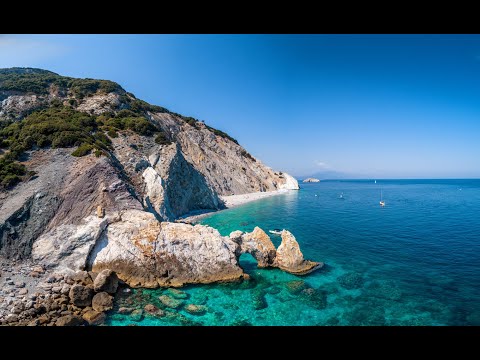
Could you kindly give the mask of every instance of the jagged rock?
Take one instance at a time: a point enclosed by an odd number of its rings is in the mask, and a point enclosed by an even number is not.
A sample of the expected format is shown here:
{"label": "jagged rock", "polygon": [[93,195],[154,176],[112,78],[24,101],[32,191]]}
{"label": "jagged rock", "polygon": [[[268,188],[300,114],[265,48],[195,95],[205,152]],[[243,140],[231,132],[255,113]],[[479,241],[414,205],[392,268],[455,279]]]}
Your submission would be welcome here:
{"label": "jagged rock", "polygon": [[92,297],[93,291],[89,288],[82,285],[80,285],[76,284],[71,287],[69,294],[70,299],[72,303],[73,304],[78,307],[83,307],[90,306],[92,301]]}
{"label": "jagged rock", "polygon": [[281,235],[282,239],[282,242],[277,250],[277,256],[278,268],[296,275],[305,275],[319,268],[323,267],[324,263],[304,260],[303,255],[295,238],[289,231],[283,230]]}
{"label": "jagged rock", "polygon": [[74,315],[67,315],[61,317],[56,320],[55,325],[58,326],[78,326],[83,324],[83,320],[80,316]]}
{"label": "jagged rock", "polygon": [[93,310],[87,310],[82,316],[83,320],[88,321],[86,322],[90,325],[100,325],[105,321],[106,315],[102,312],[97,311]]}
{"label": "jagged rock", "polygon": [[96,294],[95,294],[92,300],[92,307],[95,311],[102,312],[110,310],[113,308],[113,297],[111,296],[106,292],[100,292]]}
{"label": "jagged rock", "polygon": [[115,272],[109,269],[103,269],[96,277],[94,283],[94,290],[98,292],[100,291],[104,291],[108,293],[112,294],[116,293],[118,286],[118,278]]}
{"label": "jagged rock", "polygon": [[[263,230],[256,226],[253,231],[254,232],[243,234],[242,236],[241,245],[240,245],[242,253],[250,253],[257,261],[260,268],[271,266],[275,266],[276,251],[275,247],[267,234]],[[230,236],[238,237],[238,233],[234,232]]]}

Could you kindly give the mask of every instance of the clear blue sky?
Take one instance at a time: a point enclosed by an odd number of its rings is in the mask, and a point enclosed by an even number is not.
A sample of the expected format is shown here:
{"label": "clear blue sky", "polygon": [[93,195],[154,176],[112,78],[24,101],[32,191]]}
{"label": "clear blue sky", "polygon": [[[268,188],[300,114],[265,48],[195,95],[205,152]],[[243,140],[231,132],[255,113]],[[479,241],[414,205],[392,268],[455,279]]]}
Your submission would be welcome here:
{"label": "clear blue sky", "polygon": [[352,177],[395,178],[480,177],[480,36],[444,35],[17,35],[0,35],[0,67],[24,66],[44,68],[67,76],[109,79],[117,82],[141,99],[202,120],[232,135],[249,151],[269,166],[301,176],[323,171],[340,172]]}

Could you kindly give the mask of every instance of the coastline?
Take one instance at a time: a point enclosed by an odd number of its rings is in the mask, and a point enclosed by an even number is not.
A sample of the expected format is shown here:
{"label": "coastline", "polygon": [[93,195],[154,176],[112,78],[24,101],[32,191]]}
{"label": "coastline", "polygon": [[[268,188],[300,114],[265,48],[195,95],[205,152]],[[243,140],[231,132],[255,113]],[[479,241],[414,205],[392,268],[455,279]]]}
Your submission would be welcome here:
{"label": "coastline", "polygon": [[219,211],[220,211],[232,208],[254,201],[286,193],[291,190],[281,189],[278,190],[271,191],[265,192],[256,192],[243,194],[223,196],[219,196],[224,203],[226,208],[219,210],[207,210],[203,211],[191,212],[180,218],[174,221],[192,224],[203,218]]}

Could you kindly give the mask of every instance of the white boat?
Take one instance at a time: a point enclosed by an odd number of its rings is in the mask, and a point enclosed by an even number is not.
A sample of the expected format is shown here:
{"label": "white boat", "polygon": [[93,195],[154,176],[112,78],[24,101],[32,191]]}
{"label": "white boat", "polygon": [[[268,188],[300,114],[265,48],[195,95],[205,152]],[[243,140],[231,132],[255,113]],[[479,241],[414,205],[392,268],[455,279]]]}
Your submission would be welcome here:
{"label": "white boat", "polygon": [[283,230],[277,229],[272,229],[274,230],[269,230],[270,233],[277,235],[281,235],[282,231]]}
{"label": "white boat", "polygon": [[385,201],[383,201],[383,194],[381,189],[381,196],[380,203],[379,201],[380,206],[384,207],[385,205]]}
{"label": "white boat", "polygon": [[343,195],[343,192],[342,192],[339,197],[339,199],[345,200],[343,199],[345,199]]}

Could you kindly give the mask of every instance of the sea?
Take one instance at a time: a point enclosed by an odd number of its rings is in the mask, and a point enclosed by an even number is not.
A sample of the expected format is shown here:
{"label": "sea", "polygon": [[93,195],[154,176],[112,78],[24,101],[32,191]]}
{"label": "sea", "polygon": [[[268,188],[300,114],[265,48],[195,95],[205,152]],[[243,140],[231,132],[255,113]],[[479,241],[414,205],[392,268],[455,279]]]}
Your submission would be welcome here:
{"label": "sea", "polygon": [[[301,184],[300,190],[251,202],[238,207],[214,213],[198,222],[218,229],[223,236],[235,230],[252,231],[257,225],[267,232],[272,229],[287,229],[295,236],[306,259],[324,262],[323,268],[305,276],[296,276],[277,269],[258,269],[252,255],[245,254],[240,257],[241,265],[252,279],[241,283],[186,286],[179,291],[164,289],[137,289],[116,297],[114,310],[107,318],[107,325],[215,325],[358,326],[413,326],[480,325],[480,180],[335,180]],[[163,309],[161,316],[138,311],[133,314],[119,313],[120,306],[143,308],[149,302]],[[166,308],[158,299],[162,294],[176,300],[174,308]],[[272,240],[277,247],[282,240],[279,236],[270,234]],[[381,196],[385,203],[384,208],[379,203]]]}

